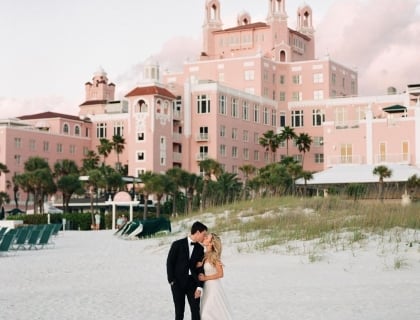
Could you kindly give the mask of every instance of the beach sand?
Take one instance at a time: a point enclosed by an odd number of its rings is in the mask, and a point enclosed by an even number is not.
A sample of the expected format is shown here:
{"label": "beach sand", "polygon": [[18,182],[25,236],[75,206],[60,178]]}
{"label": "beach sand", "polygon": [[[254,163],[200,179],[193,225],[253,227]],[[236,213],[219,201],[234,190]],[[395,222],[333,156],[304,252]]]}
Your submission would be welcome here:
{"label": "beach sand", "polygon": [[[240,243],[232,234],[221,234],[224,245],[223,260],[225,267],[223,282],[235,319],[296,320],[351,320],[358,319],[369,320],[420,319],[420,244],[416,241],[411,247],[408,243],[388,244],[383,240],[372,238],[363,245],[346,248],[326,248],[320,251],[303,242],[290,243],[260,252],[252,251],[252,244]],[[55,246],[38,250],[20,250],[0,257],[0,319],[26,320],[31,319],[47,320],[58,319],[138,319],[157,320],[174,318],[172,298],[166,278],[166,256],[172,241],[187,235],[192,222],[185,221],[179,224],[173,224],[173,233],[147,239],[127,240],[116,237],[111,230],[93,231],[61,231],[55,240]],[[186,305],[186,320],[190,319],[188,305]]]}

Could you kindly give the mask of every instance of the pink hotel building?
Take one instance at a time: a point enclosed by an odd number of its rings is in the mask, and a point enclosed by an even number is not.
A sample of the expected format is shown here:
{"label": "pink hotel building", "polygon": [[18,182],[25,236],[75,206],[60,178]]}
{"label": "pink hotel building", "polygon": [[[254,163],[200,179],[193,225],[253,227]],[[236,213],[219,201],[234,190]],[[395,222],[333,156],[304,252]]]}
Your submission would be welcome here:
{"label": "pink hotel building", "polygon": [[[303,132],[309,134],[313,140],[310,151],[306,153],[303,160],[296,146],[289,146],[289,155],[303,161],[304,169],[315,172],[340,164],[375,164],[384,163],[420,165],[420,85],[409,85],[406,92],[400,94],[390,91],[385,96],[358,97],[358,81],[357,72],[327,58],[315,59],[315,42],[311,8],[306,5],[298,8],[296,31],[288,26],[285,0],[268,0],[268,14],[265,22],[252,22],[249,13],[239,13],[236,26],[224,30],[221,18],[221,5],[219,0],[206,0],[204,9],[203,48],[196,61],[185,62],[182,72],[160,74],[159,64],[151,62],[145,65],[142,85],[132,89],[122,100],[115,100],[115,84],[110,83],[105,72],[99,69],[94,75],[92,81],[85,84],[86,95],[78,116],[49,112],[23,116],[12,119],[0,120],[0,162],[8,166],[10,173],[0,176],[0,190],[6,190],[6,181],[11,179],[14,173],[23,173],[23,163],[31,156],[43,156],[52,165],[59,159],[73,159],[80,165],[87,150],[97,150],[100,138],[112,139],[115,134],[123,136],[126,142],[124,151],[119,157],[120,165],[127,165],[129,175],[136,176],[144,171],[164,172],[170,168],[177,167],[199,174],[199,161],[208,158],[216,159],[226,171],[241,174],[239,167],[245,163],[261,167],[286,155],[286,146],[282,144],[274,157],[259,144],[259,139],[268,129],[280,133],[284,126],[291,126],[297,134]],[[117,160],[115,153],[110,153],[106,164],[114,164]]]}

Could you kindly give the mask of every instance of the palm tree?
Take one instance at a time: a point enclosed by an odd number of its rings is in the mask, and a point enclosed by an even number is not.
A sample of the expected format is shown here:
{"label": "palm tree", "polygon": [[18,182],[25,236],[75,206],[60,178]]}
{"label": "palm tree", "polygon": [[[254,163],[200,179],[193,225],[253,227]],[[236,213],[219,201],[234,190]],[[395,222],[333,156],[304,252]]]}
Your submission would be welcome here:
{"label": "palm tree", "polygon": [[174,167],[174,168],[169,169],[166,171],[166,175],[171,179],[174,185],[173,187],[172,200],[172,213],[176,215],[177,214],[176,197],[178,191],[184,179],[187,172],[178,167]]}
{"label": "palm tree", "polygon": [[212,159],[205,159],[207,160],[200,161],[199,166],[200,166],[200,170],[204,173],[204,184],[202,194],[201,210],[206,207],[207,196],[208,190],[208,185],[213,175],[217,181],[217,178],[223,171],[221,166],[216,160]]}
{"label": "palm tree", "polygon": [[148,199],[149,195],[153,193],[154,189],[153,183],[153,179],[156,174],[151,171],[146,171],[146,172],[140,175],[143,185],[142,190],[144,198],[144,203],[143,220],[147,220],[148,208]]}
{"label": "palm tree", "polygon": [[277,195],[281,195],[291,184],[291,178],[289,174],[285,165],[281,163],[272,163],[260,169],[257,177],[253,179],[254,184],[258,185],[266,195],[270,195],[272,196]]}
{"label": "palm tree", "polygon": [[384,178],[390,178],[392,175],[392,170],[387,167],[383,165],[379,165],[374,168],[372,173],[379,176],[379,197],[382,202],[384,199]]}
{"label": "palm tree", "polygon": [[10,199],[9,195],[5,192],[0,192],[0,220],[4,219],[5,217],[4,203],[5,204],[6,204],[10,203]]}
{"label": "palm tree", "polygon": [[[4,192],[0,192],[0,206],[1,210],[4,210],[3,205],[3,203],[9,203],[10,201],[9,195],[8,194]],[[0,177],[1,175],[2,174],[8,173],[10,172],[6,165],[2,163],[0,163]],[[17,202],[16,203],[17,205]]]}
{"label": "palm tree", "polygon": [[93,226],[95,224],[94,215],[94,210],[93,206],[94,202],[94,195],[98,196],[97,194],[99,188],[104,186],[105,184],[105,179],[102,172],[98,169],[92,169],[87,172],[87,174],[89,178],[87,182],[87,186],[89,190],[90,198],[90,199],[91,222]]}
{"label": "palm tree", "polygon": [[109,193],[116,192],[123,189],[124,185],[124,183],[122,175],[117,171],[113,168],[109,166],[106,166],[101,168],[101,172],[103,173],[105,180],[105,189],[108,194],[109,197]]}
{"label": "palm tree", "polygon": [[99,156],[93,150],[89,150],[86,155],[84,159],[82,160],[83,164],[81,170],[85,175],[89,171],[97,168],[100,160]]}
{"label": "palm tree", "polygon": [[[13,179],[14,179],[16,187],[17,186],[21,189],[26,193],[25,210],[26,212],[28,209],[28,207],[30,196],[33,192],[32,187],[29,183],[29,178],[28,174],[22,173],[24,174],[16,174]],[[15,201],[17,205],[17,199],[17,194],[15,194]]]}
{"label": "palm tree", "polygon": [[28,185],[29,189],[33,192],[34,196],[34,213],[37,213],[38,206],[43,214],[44,206],[44,198],[49,194],[54,194],[56,191],[56,186],[53,180],[53,174],[49,166],[47,161],[40,157],[31,157],[25,162],[24,167],[24,174],[27,177],[24,179]]}
{"label": "palm tree", "polygon": [[273,130],[268,130],[268,131],[264,133],[262,137],[261,136],[258,143],[264,147],[266,151],[271,151],[273,155],[273,161],[275,157],[275,153],[279,146],[281,139],[280,141],[280,137],[277,133],[276,135]]}
{"label": "palm tree", "polygon": [[8,173],[10,172],[6,165],[2,163],[0,163],[0,177],[2,173],[4,173],[2,174]]}
{"label": "palm tree", "polygon": [[243,186],[243,197],[244,201],[246,199],[249,176],[255,173],[256,171],[256,167],[250,164],[246,164],[238,168],[243,173],[244,177]]}
{"label": "palm tree", "polygon": [[54,177],[57,178],[57,185],[58,189],[62,191],[63,197],[63,207],[65,211],[68,211],[71,196],[75,193],[81,194],[83,189],[82,190],[82,185],[79,179],[79,169],[75,161],[66,159],[58,161],[54,164]]}
{"label": "palm tree", "polygon": [[298,163],[292,163],[287,166],[287,171],[291,177],[292,187],[292,195],[296,195],[296,191],[295,184],[296,179],[300,177],[302,174],[302,166]]}
{"label": "palm tree", "polygon": [[97,146],[98,152],[98,154],[103,156],[103,165],[107,164],[106,163],[106,159],[112,150],[113,148],[113,143],[107,139],[105,138],[101,138],[100,141],[100,145]]}
{"label": "palm tree", "polygon": [[262,182],[258,175],[248,181],[248,186],[251,191],[252,191],[251,195],[251,199],[255,199],[257,195],[261,195],[260,190],[262,189],[261,184]]}
{"label": "palm tree", "polygon": [[68,212],[69,210],[69,203],[71,198],[73,194],[83,194],[84,190],[82,186],[82,182],[80,181],[79,176],[74,174],[69,174],[71,175],[67,175],[60,177],[57,181],[57,188],[62,192],[63,200],[63,206],[64,212]]}
{"label": "palm tree", "polygon": [[78,175],[79,173],[79,169],[75,161],[66,159],[62,160],[58,160],[54,165],[54,177],[58,178],[67,175],[73,174]]}
{"label": "palm tree", "polygon": [[412,197],[416,195],[418,187],[420,186],[420,177],[419,177],[415,174],[408,178],[406,185],[406,189],[407,187],[411,196]]}
{"label": "palm tree", "polygon": [[306,133],[301,133],[297,136],[296,140],[296,144],[298,148],[299,152],[303,153],[302,160],[302,168],[304,164],[304,159],[305,153],[310,151],[311,144],[312,142],[312,138]]}
{"label": "palm tree", "polygon": [[216,190],[215,195],[217,195],[217,199],[216,205],[222,205],[233,201],[237,198],[240,193],[241,188],[241,184],[238,179],[237,174],[231,173],[223,172],[219,177],[215,186]]}
{"label": "palm tree", "polygon": [[193,201],[194,195],[198,187],[201,183],[202,182],[201,177],[193,173],[186,172],[186,174],[183,174],[182,177],[181,182],[181,186],[185,188],[186,195],[187,201],[187,205],[186,207],[187,213],[191,213],[193,208]]}
{"label": "palm tree", "polygon": [[15,204],[15,208],[18,208],[19,206],[19,182],[17,178],[17,173],[15,172],[12,178],[13,188],[13,195]]}
{"label": "palm tree", "polygon": [[4,208],[3,207],[4,204],[8,204],[10,202],[10,198],[8,194],[5,192],[0,192],[0,208]]}
{"label": "palm tree", "polygon": [[154,174],[154,175],[150,181],[150,186],[156,196],[156,218],[160,218],[160,211],[161,201],[164,195],[173,192],[174,186],[175,188],[175,184],[173,181],[168,175],[164,174]]}
{"label": "palm tree", "polygon": [[304,180],[304,194],[306,197],[307,189],[307,181],[312,180],[313,178],[313,173],[309,171],[302,171],[301,175]]}
{"label": "palm tree", "polygon": [[123,152],[125,143],[125,139],[122,136],[118,135],[114,135],[112,138],[112,142],[113,148],[115,151],[117,155],[117,163],[116,167],[118,171],[119,170],[121,169],[121,165],[119,159],[119,155]]}
{"label": "palm tree", "polygon": [[293,128],[289,127],[290,126],[285,126],[280,134],[280,137],[281,141],[286,141],[286,154],[288,157],[289,153],[289,148],[288,150],[289,145],[289,143],[288,145],[289,140],[293,140],[297,138],[297,136]]}

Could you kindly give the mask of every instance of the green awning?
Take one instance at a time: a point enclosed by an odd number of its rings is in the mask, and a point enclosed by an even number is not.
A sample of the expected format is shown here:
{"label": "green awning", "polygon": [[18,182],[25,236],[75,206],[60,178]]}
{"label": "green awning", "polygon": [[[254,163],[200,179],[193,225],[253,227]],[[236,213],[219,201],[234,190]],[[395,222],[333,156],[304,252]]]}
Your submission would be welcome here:
{"label": "green awning", "polygon": [[407,108],[405,106],[399,105],[391,105],[393,106],[386,107],[382,109],[384,111],[388,113],[403,113],[407,111]]}

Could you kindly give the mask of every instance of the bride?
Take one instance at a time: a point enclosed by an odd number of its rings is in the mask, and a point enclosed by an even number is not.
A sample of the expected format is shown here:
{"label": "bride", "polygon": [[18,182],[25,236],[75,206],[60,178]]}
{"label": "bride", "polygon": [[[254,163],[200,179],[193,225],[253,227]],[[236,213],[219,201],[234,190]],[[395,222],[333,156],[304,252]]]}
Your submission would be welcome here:
{"label": "bride", "polygon": [[199,281],[205,281],[203,293],[201,300],[201,320],[231,320],[232,318],[230,309],[222,284],[221,279],[223,276],[223,265],[221,261],[221,256],[222,246],[220,237],[213,233],[209,233],[205,238],[203,242],[206,251],[203,262],[205,274],[199,274]]}

